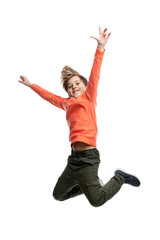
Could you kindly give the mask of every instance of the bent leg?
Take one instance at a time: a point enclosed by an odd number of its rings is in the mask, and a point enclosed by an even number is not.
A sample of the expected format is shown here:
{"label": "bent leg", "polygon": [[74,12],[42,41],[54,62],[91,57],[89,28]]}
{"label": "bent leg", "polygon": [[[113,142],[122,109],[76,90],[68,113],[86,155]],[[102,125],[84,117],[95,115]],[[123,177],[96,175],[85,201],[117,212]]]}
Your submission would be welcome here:
{"label": "bent leg", "polygon": [[73,177],[72,171],[71,170],[68,165],[67,165],[61,176],[59,178],[53,191],[53,197],[57,200],[62,201],[79,195],[82,194],[82,190],[81,189],[77,183],[77,182]]}
{"label": "bent leg", "polygon": [[118,175],[116,175],[109,181],[104,185],[103,186],[100,184],[98,174],[97,175],[98,169],[98,165],[100,164],[97,164],[93,167],[88,167],[84,169],[82,176],[81,174],[81,179],[78,180],[78,183],[84,193],[92,206],[98,207],[104,204],[105,203],[115,195],[120,189],[124,182],[124,178]]}

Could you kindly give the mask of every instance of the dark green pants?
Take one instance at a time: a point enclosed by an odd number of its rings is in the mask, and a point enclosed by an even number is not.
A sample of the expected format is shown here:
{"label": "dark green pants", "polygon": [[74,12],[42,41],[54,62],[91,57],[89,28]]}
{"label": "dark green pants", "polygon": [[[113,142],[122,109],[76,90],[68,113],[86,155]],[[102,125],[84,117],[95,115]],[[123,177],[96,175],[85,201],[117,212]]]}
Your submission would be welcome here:
{"label": "dark green pants", "polygon": [[62,201],[81,194],[84,193],[91,205],[97,207],[102,205],[111,198],[119,191],[121,187],[124,182],[124,178],[119,175],[116,175],[109,181],[103,186],[99,183],[98,170],[100,162],[99,150],[89,150],[78,152],[74,152],[73,149],[71,154],[68,158],[68,163],[65,169],[62,174],[59,178],[53,192],[53,195],[56,200]]}

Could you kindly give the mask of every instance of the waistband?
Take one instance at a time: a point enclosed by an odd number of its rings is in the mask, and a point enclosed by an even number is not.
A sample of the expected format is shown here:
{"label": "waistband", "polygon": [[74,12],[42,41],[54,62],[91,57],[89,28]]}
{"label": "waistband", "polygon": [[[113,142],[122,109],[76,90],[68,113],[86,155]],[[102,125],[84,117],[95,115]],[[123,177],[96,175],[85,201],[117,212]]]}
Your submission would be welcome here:
{"label": "waistband", "polygon": [[97,148],[92,148],[94,149],[90,149],[82,151],[74,151],[72,148],[71,153],[71,155],[77,157],[92,156],[96,155],[94,154],[99,154],[99,150],[98,152]]}

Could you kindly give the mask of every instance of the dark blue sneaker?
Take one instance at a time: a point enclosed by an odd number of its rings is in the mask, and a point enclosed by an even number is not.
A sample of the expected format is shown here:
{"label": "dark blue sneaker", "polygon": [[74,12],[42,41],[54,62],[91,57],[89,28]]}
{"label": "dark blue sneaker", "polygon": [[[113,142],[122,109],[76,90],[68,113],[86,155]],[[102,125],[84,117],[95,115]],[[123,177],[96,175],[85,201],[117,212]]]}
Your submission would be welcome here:
{"label": "dark blue sneaker", "polygon": [[116,170],[115,173],[116,174],[123,176],[125,180],[125,183],[129,184],[136,187],[140,186],[141,183],[140,182],[138,178],[130,174],[128,174],[120,170]]}

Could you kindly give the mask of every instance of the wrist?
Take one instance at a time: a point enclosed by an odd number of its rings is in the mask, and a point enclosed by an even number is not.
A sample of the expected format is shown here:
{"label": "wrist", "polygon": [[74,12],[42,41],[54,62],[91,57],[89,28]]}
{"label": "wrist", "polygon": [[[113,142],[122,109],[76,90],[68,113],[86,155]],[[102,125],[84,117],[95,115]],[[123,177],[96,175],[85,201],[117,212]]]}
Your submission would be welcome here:
{"label": "wrist", "polygon": [[99,42],[97,47],[100,51],[104,51],[104,45],[103,44],[99,44]]}

